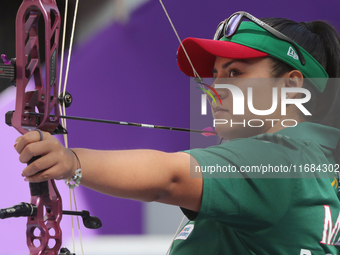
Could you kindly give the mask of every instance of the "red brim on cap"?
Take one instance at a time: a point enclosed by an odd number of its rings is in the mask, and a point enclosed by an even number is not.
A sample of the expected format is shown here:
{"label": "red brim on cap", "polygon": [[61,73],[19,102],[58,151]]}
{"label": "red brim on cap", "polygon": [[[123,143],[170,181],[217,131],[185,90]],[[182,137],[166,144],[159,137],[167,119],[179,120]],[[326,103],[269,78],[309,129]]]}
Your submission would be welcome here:
{"label": "red brim on cap", "polygon": [[[243,59],[263,57],[268,56],[268,54],[251,48],[243,45],[231,42],[205,39],[193,38],[187,38],[182,42],[186,50],[193,65],[200,77],[212,77],[212,71],[214,67],[216,56],[225,58],[236,59]],[[178,50],[177,59],[180,70],[188,76],[195,77],[191,66],[185,54],[181,45]]]}

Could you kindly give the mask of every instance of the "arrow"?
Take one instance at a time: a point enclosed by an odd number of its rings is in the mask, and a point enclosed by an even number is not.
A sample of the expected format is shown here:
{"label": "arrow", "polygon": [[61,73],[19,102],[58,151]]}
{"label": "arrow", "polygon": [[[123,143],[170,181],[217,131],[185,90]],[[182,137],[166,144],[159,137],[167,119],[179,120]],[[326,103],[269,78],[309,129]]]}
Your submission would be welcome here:
{"label": "arrow", "polygon": [[[61,115],[60,118],[64,119],[68,119],[82,121],[93,122],[111,124],[116,125],[120,125],[131,126],[149,128],[158,129],[169,130],[187,132],[201,133],[203,135],[207,137],[217,135],[216,133],[211,127],[201,130],[182,128],[165,126],[149,124],[135,123],[131,122],[117,121],[100,119],[69,116],[65,116]],[[32,115],[40,116],[44,116],[44,114],[42,113],[30,112],[25,112],[25,114]],[[50,117],[54,118],[54,115],[50,115]]]}

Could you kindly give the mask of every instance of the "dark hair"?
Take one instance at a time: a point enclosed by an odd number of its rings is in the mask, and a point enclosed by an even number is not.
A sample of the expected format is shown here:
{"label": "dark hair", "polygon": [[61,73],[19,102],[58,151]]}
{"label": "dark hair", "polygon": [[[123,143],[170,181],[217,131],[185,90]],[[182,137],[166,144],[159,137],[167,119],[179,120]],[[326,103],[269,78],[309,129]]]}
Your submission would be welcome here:
{"label": "dark hair", "polygon": [[[290,38],[312,55],[324,68],[328,74],[330,78],[340,78],[340,38],[335,28],[329,24],[323,21],[302,22],[298,23],[294,21],[281,18],[266,18],[261,20],[276,29]],[[306,120],[313,122],[333,127],[340,129],[340,83],[335,79],[329,79],[324,92],[321,93],[316,90],[314,86],[307,82],[304,83],[304,87],[311,91],[312,97],[306,107],[312,114],[311,118]],[[287,64],[277,59],[270,57],[272,61],[272,71],[273,77],[280,77],[285,73],[295,69]],[[336,162],[340,164],[340,138],[339,140],[334,155]]]}

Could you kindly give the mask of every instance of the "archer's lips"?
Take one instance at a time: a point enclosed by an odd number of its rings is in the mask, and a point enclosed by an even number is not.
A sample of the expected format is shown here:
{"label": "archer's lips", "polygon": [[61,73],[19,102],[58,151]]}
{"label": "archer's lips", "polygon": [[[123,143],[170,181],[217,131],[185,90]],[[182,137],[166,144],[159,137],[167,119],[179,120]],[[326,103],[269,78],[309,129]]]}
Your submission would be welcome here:
{"label": "archer's lips", "polygon": [[213,112],[215,113],[220,111],[224,111],[228,112],[228,110],[220,107],[213,107]]}
{"label": "archer's lips", "polygon": [[[228,110],[220,107],[213,107],[213,115],[215,119],[218,118],[222,118],[223,115],[224,114],[227,112],[229,112]],[[218,116],[221,115],[222,115],[222,116]]]}

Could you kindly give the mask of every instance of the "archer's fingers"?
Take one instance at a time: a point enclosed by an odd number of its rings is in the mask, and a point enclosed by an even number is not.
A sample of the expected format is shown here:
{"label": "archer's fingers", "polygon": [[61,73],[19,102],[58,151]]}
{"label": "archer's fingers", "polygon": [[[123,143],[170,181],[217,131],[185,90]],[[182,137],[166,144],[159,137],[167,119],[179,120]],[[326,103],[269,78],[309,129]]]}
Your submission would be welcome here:
{"label": "archer's fingers", "polygon": [[[18,153],[20,154],[25,147],[29,144],[33,143],[38,142],[41,140],[41,136],[39,131],[32,131],[27,133],[22,136],[17,138],[14,146]],[[50,133],[41,131],[42,137],[43,135],[43,140],[47,140],[51,138],[52,137]]]}
{"label": "archer's fingers", "polygon": [[[42,171],[39,172],[34,175],[28,177],[24,176],[26,181],[33,183],[37,183],[50,180],[53,179],[65,179],[60,176],[59,173],[59,169],[58,165],[55,165],[46,170]],[[25,168],[24,172],[26,170]]]}
{"label": "archer's fingers", "polygon": [[44,156],[48,154],[54,154],[57,160],[58,156],[60,158],[59,154],[63,152],[63,147],[59,141],[55,138],[52,139],[44,140],[40,142],[33,143],[27,144],[21,152],[19,157],[19,161],[22,163],[27,163],[34,157],[40,156]]}
{"label": "archer's fingers", "polygon": [[45,181],[51,179],[65,179],[69,178],[68,173],[68,166],[71,165],[73,158],[71,154],[66,150],[62,150],[64,151],[60,151],[48,154],[39,158],[34,161],[23,170],[22,174],[26,179],[27,181],[32,182],[40,182]]}

